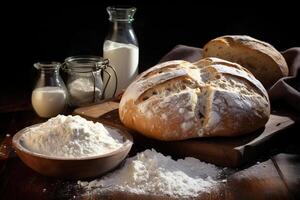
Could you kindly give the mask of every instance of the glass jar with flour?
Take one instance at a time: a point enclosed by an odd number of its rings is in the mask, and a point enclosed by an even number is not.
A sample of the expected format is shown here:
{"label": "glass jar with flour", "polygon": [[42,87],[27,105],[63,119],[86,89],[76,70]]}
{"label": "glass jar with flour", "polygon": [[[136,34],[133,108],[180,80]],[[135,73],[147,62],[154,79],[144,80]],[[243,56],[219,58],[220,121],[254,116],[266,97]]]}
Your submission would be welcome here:
{"label": "glass jar with flour", "polygon": [[49,118],[61,113],[64,112],[67,107],[68,101],[67,102],[68,97],[66,88],[64,83],[60,76],[59,71],[61,64],[56,62],[42,63],[34,63],[34,67],[39,70],[39,76],[31,97],[32,105],[37,114],[41,117]]}
{"label": "glass jar with flour", "polygon": [[[112,81],[117,81],[116,73],[113,67],[109,65],[108,60],[101,57],[95,56],[73,56],[65,59],[65,61],[62,66],[63,70],[68,73],[67,82],[67,87],[69,94],[69,101],[71,106],[81,106],[93,103],[98,102],[102,99],[106,91],[107,85],[109,83]],[[108,79],[103,84],[102,77],[102,73],[107,75]],[[106,71],[110,68],[111,73]],[[113,93],[114,95],[116,88],[115,86]]]}
{"label": "glass jar with flour", "polygon": [[[107,11],[109,15],[110,27],[108,34],[104,42],[103,47],[103,57],[109,59],[110,64],[115,67],[116,72],[118,77],[118,81],[116,95],[120,94],[134,79],[137,76],[138,72],[139,50],[136,36],[132,27],[133,17],[137,9],[133,7],[107,7]],[[115,86],[113,81],[108,84],[107,91],[104,98],[109,98],[114,96],[113,93]],[[104,73],[104,81],[108,78]]]}

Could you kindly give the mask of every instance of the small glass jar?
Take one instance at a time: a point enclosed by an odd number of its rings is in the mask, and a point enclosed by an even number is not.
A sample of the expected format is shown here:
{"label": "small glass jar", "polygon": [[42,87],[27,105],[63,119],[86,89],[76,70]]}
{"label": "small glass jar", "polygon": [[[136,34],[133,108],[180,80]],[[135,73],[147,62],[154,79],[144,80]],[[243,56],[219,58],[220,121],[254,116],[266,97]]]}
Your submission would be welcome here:
{"label": "small glass jar", "polygon": [[[136,7],[117,7],[111,6],[106,8],[109,15],[110,27],[107,35],[104,42],[103,47],[103,57],[109,59],[110,64],[114,67],[118,76],[118,84],[117,88],[116,95],[120,94],[136,77],[138,73],[139,52],[138,43],[134,30],[132,26],[132,22],[135,21],[133,17],[136,11]],[[113,82],[109,83],[105,97],[107,98],[114,97],[113,92],[115,87],[114,82],[116,81],[111,81]],[[104,75],[104,80],[106,80],[108,76]]]}
{"label": "small glass jar", "polygon": [[56,116],[56,115],[64,112],[67,107],[68,101],[68,97],[66,88],[64,82],[60,76],[59,71],[61,64],[56,62],[42,63],[34,63],[34,67],[39,71],[39,76],[31,97],[32,105],[37,114],[41,117],[48,118]]}
{"label": "small glass jar", "polygon": [[[67,82],[67,87],[69,95],[69,102],[71,106],[80,106],[87,105],[93,103],[98,102],[102,99],[106,89],[107,84],[111,79],[106,80],[108,81],[103,85],[102,77],[102,73],[108,74],[109,77],[114,77],[116,76],[114,68],[110,66],[108,60],[101,57],[95,56],[73,56],[65,59],[62,67],[64,71],[68,73]],[[107,68],[110,68],[112,70],[113,74],[107,72]]]}

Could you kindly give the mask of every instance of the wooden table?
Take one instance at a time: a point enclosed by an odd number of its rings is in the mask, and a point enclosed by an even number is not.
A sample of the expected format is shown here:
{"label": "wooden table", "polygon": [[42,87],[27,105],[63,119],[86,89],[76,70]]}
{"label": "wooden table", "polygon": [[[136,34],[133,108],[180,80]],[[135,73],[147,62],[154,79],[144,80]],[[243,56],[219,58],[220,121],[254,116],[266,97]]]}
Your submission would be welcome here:
{"label": "wooden table", "polygon": [[[171,199],[166,197],[138,196],[132,194],[118,193],[107,193],[88,195],[78,186],[76,180],[72,181],[60,180],[53,178],[45,177],[36,173],[23,164],[11,149],[11,136],[19,130],[29,125],[44,121],[44,119],[38,118],[29,108],[23,111],[0,113],[0,199]],[[235,172],[228,176],[225,182],[221,183],[211,191],[200,196],[196,199],[208,199],[215,200],[226,199],[231,200],[240,199],[244,200],[251,199],[300,199],[300,155],[292,155],[291,153],[298,151],[296,138],[295,134],[299,126],[289,130],[291,133],[291,137],[284,141],[278,141],[282,144],[276,151],[272,150],[263,154],[258,162],[238,169],[234,169]],[[129,155],[134,155],[135,153],[144,150],[139,145],[135,145]],[[288,150],[288,153],[280,153]],[[10,133],[10,137],[5,136]]]}

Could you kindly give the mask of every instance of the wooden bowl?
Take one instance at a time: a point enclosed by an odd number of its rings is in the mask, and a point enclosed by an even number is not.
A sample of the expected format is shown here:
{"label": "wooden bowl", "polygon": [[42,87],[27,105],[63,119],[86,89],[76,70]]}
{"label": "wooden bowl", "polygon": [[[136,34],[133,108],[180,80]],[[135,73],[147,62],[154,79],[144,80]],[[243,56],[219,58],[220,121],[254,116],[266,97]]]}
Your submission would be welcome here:
{"label": "wooden bowl", "polygon": [[13,145],[15,150],[17,154],[26,165],[34,170],[39,173],[48,176],[50,176],[71,179],[80,179],[98,176],[103,174],[113,169],[121,163],[125,159],[129,152],[132,146],[133,142],[132,136],[125,130],[118,129],[118,128],[103,124],[107,129],[109,131],[115,131],[122,135],[124,139],[124,145],[120,148],[109,153],[96,156],[91,156],[84,158],[54,158],[50,156],[45,155],[33,152],[29,150],[22,145],[22,140],[20,140],[21,136],[32,127],[40,125],[38,124],[25,128],[16,133],[13,138]]}

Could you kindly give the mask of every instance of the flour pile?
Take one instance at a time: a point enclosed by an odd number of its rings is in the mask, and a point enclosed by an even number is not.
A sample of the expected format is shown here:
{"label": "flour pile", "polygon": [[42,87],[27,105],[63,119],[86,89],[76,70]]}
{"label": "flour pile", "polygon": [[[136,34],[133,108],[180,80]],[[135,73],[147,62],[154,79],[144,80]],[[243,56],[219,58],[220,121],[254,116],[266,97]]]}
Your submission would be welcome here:
{"label": "flour pile", "polygon": [[70,96],[70,98],[71,104],[76,105],[80,105],[86,103],[90,103],[94,100],[96,101],[100,99],[102,94],[101,90],[102,86],[102,80],[98,78],[94,79],[96,80],[92,79],[92,74],[91,77],[79,78],[76,79],[71,82],[67,85]]}
{"label": "flour pile", "polygon": [[79,116],[70,116],[59,115],[50,119],[46,122],[39,125],[39,126],[28,128],[25,134],[22,135],[21,141],[23,146],[29,150],[38,153],[54,157],[69,158],[75,158],[93,156],[104,154],[120,148],[123,144],[123,137],[115,131],[108,131],[101,123],[89,121]]}
{"label": "flour pile", "polygon": [[195,197],[201,193],[206,191],[216,185],[219,176],[221,172],[221,169],[213,165],[202,162],[194,158],[189,157],[175,161],[169,156],[165,156],[152,149],[139,153],[134,157],[128,158],[122,168],[107,175],[99,179],[94,180],[90,182],[84,182],[78,181],[78,184],[88,192],[107,191],[123,191],[138,194],[165,195],[173,197]]}

